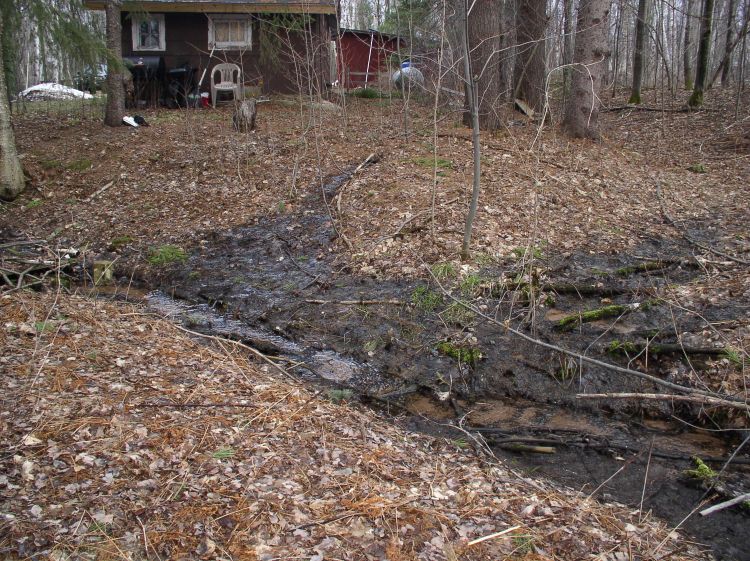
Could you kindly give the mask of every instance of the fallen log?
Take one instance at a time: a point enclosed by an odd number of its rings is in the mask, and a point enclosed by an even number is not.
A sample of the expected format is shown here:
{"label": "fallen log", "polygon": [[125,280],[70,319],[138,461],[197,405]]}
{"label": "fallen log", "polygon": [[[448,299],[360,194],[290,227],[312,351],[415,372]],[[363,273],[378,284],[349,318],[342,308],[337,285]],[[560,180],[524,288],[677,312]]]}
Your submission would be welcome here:
{"label": "fallen log", "polygon": [[576,399],[606,399],[617,400],[628,399],[650,401],[661,401],[684,402],[692,403],[737,409],[750,412],[750,404],[728,400],[716,397],[701,395],[681,395],[667,394],[645,393],[599,393],[597,394],[576,394]]}

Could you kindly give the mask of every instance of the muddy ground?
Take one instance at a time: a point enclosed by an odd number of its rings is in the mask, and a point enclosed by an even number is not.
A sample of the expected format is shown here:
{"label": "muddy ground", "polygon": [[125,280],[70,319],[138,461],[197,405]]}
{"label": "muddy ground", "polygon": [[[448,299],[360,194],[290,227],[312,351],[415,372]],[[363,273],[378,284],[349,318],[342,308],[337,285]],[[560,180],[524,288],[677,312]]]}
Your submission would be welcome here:
{"label": "muddy ground", "polygon": [[[750,304],[748,222],[748,158],[742,129],[721,99],[699,114],[618,111],[604,115],[607,138],[599,145],[567,141],[553,129],[541,132],[509,109],[504,132],[483,136],[483,190],[471,261],[457,259],[470,177],[470,148],[465,132],[449,114],[436,130],[426,107],[413,106],[404,135],[405,112],[401,100],[352,100],[345,113],[279,102],[261,106],[260,131],[244,137],[228,130],[229,111],[150,114],[150,129],[109,131],[94,123],[27,117],[18,131],[35,184],[19,202],[3,208],[4,238],[33,237],[83,249],[85,259],[113,259],[121,294],[143,290],[152,309],[168,314],[193,330],[233,337],[286,362],[299,377],[349,391],[387,412],[414,414],[414,427],[462,438],[448,423],[478,430],[506,459],[570,485],[648,508],[676,525],[706,496],[706,488],[682,477],[696,454],[718,470],[745,436],[748,422],[745,412],[685,403],[576,399],[580,393],[663,391],[649,382],[579,362],[518,338],[503,328],[505,322],[534,338],[680,384],[745,397]],[[725,559],[747,558],[748,514],[737,507],[704,519],[693,515],[683,526]],[[736,457],[716,498],[747,491],[747,449]],[[522,445],[554,446],[553,458],[518,450]],[[581,313],[605,309],[611,314],[583,322]],[[496,321],[490,321],[456,303],[449,294]],[[354,171],[373,152],[378,160]],[[165,248],[181,250],[159,262]]]}

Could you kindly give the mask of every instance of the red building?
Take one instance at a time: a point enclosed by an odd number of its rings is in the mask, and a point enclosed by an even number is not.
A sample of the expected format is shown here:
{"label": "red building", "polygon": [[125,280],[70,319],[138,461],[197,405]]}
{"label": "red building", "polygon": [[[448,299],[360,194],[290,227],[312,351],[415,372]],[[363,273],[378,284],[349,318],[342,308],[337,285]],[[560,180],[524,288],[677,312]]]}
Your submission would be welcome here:
{"label": "red building", "polygon": [[360,30],[341,28],[340,33],[340,51],[338,59],[338,81],[347,89],[365,86],[376,83],[379,74],[388,70],[388,60],[391,55],[401,52],[402,56],[406,56],[405,41],[394,35],[379,32],[375,30]]}

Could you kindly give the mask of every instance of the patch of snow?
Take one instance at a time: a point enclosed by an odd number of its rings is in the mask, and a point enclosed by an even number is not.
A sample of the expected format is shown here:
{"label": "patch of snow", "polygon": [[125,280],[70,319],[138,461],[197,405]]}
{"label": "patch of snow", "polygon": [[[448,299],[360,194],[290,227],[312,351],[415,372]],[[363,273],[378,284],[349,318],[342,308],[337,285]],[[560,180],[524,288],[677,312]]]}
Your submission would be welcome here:
{"label": "patch of snow", "polygon": [[19,93],[18,97],[29,101],[52,100],[89,99],[94,98],[90,93],[85,92],[56,83],[42,83],[28,88]]}

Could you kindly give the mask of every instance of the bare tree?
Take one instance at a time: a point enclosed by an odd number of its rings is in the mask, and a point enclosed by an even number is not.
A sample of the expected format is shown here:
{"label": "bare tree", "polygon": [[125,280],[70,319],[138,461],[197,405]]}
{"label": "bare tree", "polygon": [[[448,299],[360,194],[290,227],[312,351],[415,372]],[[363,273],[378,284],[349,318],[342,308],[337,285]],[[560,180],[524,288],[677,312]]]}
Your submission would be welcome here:
{"label": "bare tree", "polygon": [[571,76],[572,70],[570,66],[573,62],[575,41],[574,36],[575,0],[563,0],[564,5],[563,12],[563,32],[564,36],[563,41],[563,57],[562,61],[564,66],[563,72],[564,82],[564,92],[567,97],[570,91]]}
{"label": "bare tree", "polygon": [[523,99],[532,109],[539,110],[543,107],[545,96],[546,66],[546,45],[545,36],[547,23],[546,0],[519,0],[516,17],[517,47],[517,54],[515,72],[515,97]]}
{"label": "bare tree", "polygon": [[639,0],[635,32],[635,44],[633,62],[633,76],[631,94],[628,103],[637,104],[641,104],[641,92],[644,64],[644,48],[646,33],[646,20],[648,5],[647,0]]}
{"label": "bare tree", "polygon": [[[500,94],[500,65],[498,61],[500,42],[500,8],[498,0],[476,0],[471,7],[468,17],[468,39],[471,56],[471,66],[476,89],[475,95],[478,99],[479,104],[477,108],[480,128],[484,130],[495,130],[499,128],[500,123],[496,107]],[[464,114],[464,123],[470,126],[472,122],[469,97],[467,94],[467,110]]]}
{"label": "bare tree", "polygon": [[577,20],[577,31],[571,93],[565,113],[563,125],[571,136],[599,139],[598,120],[601,92],[610,54],[607,41],[610,0],[581,0]]}
{"label": "bare tree", "polygon": [[691,63],[691,46],[692,42],[691,38],[692,32],[692,21],[695,4],[695,0],[687,0],[686,4],[686,8],[684,32],[683,62],[684,84],[685,89],[693,89],[693,79]]}
{"label": "bare tree", "polygon": [[700,31],[700,38],[698,56],[698,62],[696,72],[696,78],[692,95],[689,99],[688,104],[691,107],[700,107],[703,103],[703,96],[707,78],[710,52],[711,42],[712,19],[714,6],[714,0],[704,0]]}
{"label": "bare tree", "polygon": [[[5,71],[2,53],[0,51],[0,199],[11,200],[15,198],[23,191],[25,184],[23,173],[16,149],[14,133],[12,128],[10,107],[8,93],[5,81]],[[0,45],[2,45],[3,29],[3,13],[0,9]]]}
{"label": "bare tree", "polygon": [[122,54],[122,43],[121,36],[122,32],[121,17],[121,0],[107,0],[105,5],[106,19],[106,41],[109,60],[106,84],[107,88],[107,102],[104,123],[109,126],[121,126],[124,113],[124,96]]}
{"label": "bare tree", "polygon": [[728,9],[726,30],[725,43],[724,58],[722,62],[723,67],[721,74],[721,85],[723,86],[727,85],[729,81],[730,61],[733,49],[732,39],[736,6],[736,0],[728,0]]}

